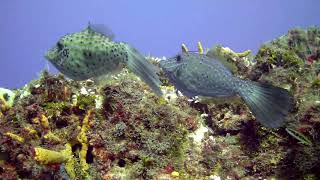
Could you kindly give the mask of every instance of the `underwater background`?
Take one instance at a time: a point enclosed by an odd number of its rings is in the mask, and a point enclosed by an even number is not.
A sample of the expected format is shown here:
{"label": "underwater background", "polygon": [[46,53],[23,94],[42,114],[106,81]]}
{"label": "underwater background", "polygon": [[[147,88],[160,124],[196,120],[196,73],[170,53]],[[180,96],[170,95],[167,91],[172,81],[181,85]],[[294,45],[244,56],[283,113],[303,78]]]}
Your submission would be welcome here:
{"label": "underwater background", "polygon": [[[242,51],[250,49],[256,52],[262,43],[275,38],[287,32],[287,30],[296,27],[307,27],[311,25],[320,25],[320,20],[318,14],[319,1],[315,0],[297,1],[284,0],[280,1],[272,0],[266,2],[245,0],[241,1],[235,1],[229,0],[225,1],[205,0],[199,2],[192,0],[160,1],[132,1],[128,0],[112,1],[96,0],[88,2],[75,0],[63,1],[59,0],[50,2],[33,0],[29,1],[12,0],[3,2],[0,7],[0,23],[1,29],[0,38],[1,60],[0,87],[20,87],[38,75],[41,70],[46,67],[46,62],[43,56],[46,51],[63,35],[83,29],[90,22],[104,24],[114,32],[116,41],[125,41],[137,48],[142,54],[160,57],[175,55],[180,49],[181,43],[185,43],[194,49],[198,41],[202,41],[205,46],[211,46],[215,43],[230,47],[236,51]],[[50,70],[55,69],[50,66]]]}
{"label": "underwater background", "polygon": [[[320,179],[320,17],[318,12],[320,2],[315,0],[267,1],[194,1],[189,0],[181,1],[101,1],[22,1],[14,0],[1,3],[0,9],[0,69],[0,179],[78,179],[129,180],[134,179],[181,180],[260,179]],[[177,62],[191,55],[216,59],[237,78],[277,86],[292,97],[289,111],[277,107],[272,113],[286,115],[280,127],[271,128],[262,124],[242,99],[221,99],[197,97],[188,98],[181,89],[181,84],[174,82],[163,63],[173,59]],[[92,64],[76,67],[77,63],[64,70],[65,62],[77,60],[78,64],[93,57],[112,59],[111,63],[122,62],[124,66],[110,63]],[[91,74],[99,67],[113,67],[117,70],[107,77],[98,80]],[[90,74],[92,78],[80,78],[80,72]],[[106,54],[98,54],[101,47],[108,50]],[[87,35],[95,37],[93,45]],[[199,74],[212,74],[199,69]],[[162,91],[155,94],[158,87]],[[95,23],[108,27],[95,26]]]}

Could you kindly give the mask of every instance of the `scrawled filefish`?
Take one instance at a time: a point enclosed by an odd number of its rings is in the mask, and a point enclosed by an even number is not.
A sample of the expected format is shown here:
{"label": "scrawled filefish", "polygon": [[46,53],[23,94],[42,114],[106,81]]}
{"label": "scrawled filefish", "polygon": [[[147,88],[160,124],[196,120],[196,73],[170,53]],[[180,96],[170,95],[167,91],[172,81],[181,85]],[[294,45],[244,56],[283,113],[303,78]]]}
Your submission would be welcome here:
{"label": "scrawled filefish", "polygon": [[163,70],[169,79],[175,86],[180,91],[187,97],[201,96],[210,97],[219,97],[230,98],[238,95],[242,98],[258,121],[268,128],[276,128],[282,126],[286,116],[293,105],[293,99],[287,90],[270,85],[241,79],[233,75],[230,70],[223,65],[221,61],[203,54],[188,52],[184,52],[166,60],[160,61],[160,65]]}
{"label": "scrawled filefish", "polygon": [[66,35],[59,39],[59,40],[53,48],[49,49],[45,56],[59,71],[74,80],[87,80],[85,79],[100,77],[107,74],[117,72],[125,66],[147,83],[156,94],[160,96],[163,95],[159,87],[161,83],[156,73],[155,67],[140,54],[137,50],[126,43],[122,42],[116,42],[112,41],[113,34],[111,32],[108,28],[102,25],[97,25],[89,24],[89,26],[82,31]]}

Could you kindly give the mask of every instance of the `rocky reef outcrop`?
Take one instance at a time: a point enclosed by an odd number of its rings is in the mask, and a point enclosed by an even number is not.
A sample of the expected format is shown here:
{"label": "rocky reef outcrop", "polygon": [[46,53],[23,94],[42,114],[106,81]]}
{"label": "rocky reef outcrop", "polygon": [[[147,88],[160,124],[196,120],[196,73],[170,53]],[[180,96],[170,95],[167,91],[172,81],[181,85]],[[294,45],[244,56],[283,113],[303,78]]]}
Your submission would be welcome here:
{"label": "rocky reef outcrop", "polygon": [[[188,99],[177,92],[162,73],[160,73],[163,84],[164,98],[156,97],[146,85],[130,72],[124,70],[120,73],[111,77],[102,87],[89,80],[80,82],[67,79],[62,75],[51,75],[45,70],[39,78],[30,82],[24,87],[14,90],[0,89],[0,179],[161,179],[251,179],[266,178],[297,179],[315,179],[320,178],[317,173],[320,169],[320,31],[317,26],[306,29],[292,29],[285,35],[262,45],[257,54],[253,55],[248,51],[236,53],[222,45],[207,49],[207,56],[222,58],[235,74],[243,78],[275,85],[287,89],[294,96],[295,106],[287,117],[285,126],[278,129],[266,129],[258,123],[244,104],[238,100],[220,102],[215,99]],[[159,58],[148,58],[156,64]]]}

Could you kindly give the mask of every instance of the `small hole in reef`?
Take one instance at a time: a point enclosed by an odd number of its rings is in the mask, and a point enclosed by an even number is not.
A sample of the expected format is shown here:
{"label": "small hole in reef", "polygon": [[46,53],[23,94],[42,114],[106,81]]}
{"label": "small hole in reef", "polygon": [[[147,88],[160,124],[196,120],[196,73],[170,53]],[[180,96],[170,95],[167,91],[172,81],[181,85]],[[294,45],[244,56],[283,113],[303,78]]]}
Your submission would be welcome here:
{"label": "small hole in reef", "polygon": [[72,151],[73,153],[77,151],[75,150],[81,149],[82,145],[80,144],[76,144],[72,146]]}
{"label": "small hole in reef", "polygon": [[118,164],[119,167],[125,167],[126,163],[127,162],[123,159],[119,159]]}
{"label": "small hole in reef", "polygon": [[90,164],[91,163],[93,163],[93,157],[94,157],[92,153],[93,149],[93,146],[89,146],[88,149],[86,156],[86,162]]}
{"label": "small hole in reef", "polygon": [[63,128],[68,126],[68,122],[65,120],[60,118],[56,118],[55,121],[56,127],[59,129]]}
{"label": "small hole in reef", "polygon": [[17,175],[18,174],[20,178],[30,178],[32,174],[31,171],[23,170],[19,170],[21,171],[17,171]]}
{"label": "small hole in reef", "polygon": [[130,161],[133,163],[137,162],[141,159],[137,156],[134,156],[130,158]]}
{"label": "small hole in reef", "polygon": [[40,131],[37,131],[37,136],[41,137],[42,135]]}
{"label": "small hole in reef", "polygon": [[54,180],[55,179],[53,174],[52,174],[48,172],[49,173],[42,174],[42,178],[46,180]]}

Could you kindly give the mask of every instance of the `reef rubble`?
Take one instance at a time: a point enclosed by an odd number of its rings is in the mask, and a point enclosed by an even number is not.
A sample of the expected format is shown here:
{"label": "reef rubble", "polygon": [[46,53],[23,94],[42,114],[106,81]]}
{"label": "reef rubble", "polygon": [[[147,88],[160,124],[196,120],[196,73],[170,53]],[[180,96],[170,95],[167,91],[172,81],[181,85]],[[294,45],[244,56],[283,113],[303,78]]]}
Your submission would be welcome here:
{"label": "reef rubble", "polygon": [[[305,29],[292,29],[285,35],[263,44],[255,56],[251,51],[236,53],[230,49],[219,45],[201,51],[212,57],[219,57],[229,64],[232,72],[243,78],[275,85],[286,89],[294,95],[295,105],[286,120],[286,125],[278,129],[266,129],[257,122],[248,109],[240,100],[233,100],[229,102],[214,99],[188,99],[174,89],[164,75],[160,72],[164,97],[160,98],[153,94],[147,85],[126,69],[113,76],[102,86],[96,85],[92,80],[82,81],[69,80],[62,75],[53,75],[46,71],[42,72],[41,76],[20,89],[12,90],[0,88],[0,179],[102,179],[106,180],[147,179],[167,180],[188,179],[319,179],[320,162],[320,29],[316,27]],[[159,58],[148,57],[154,64],[158,64]]]}

